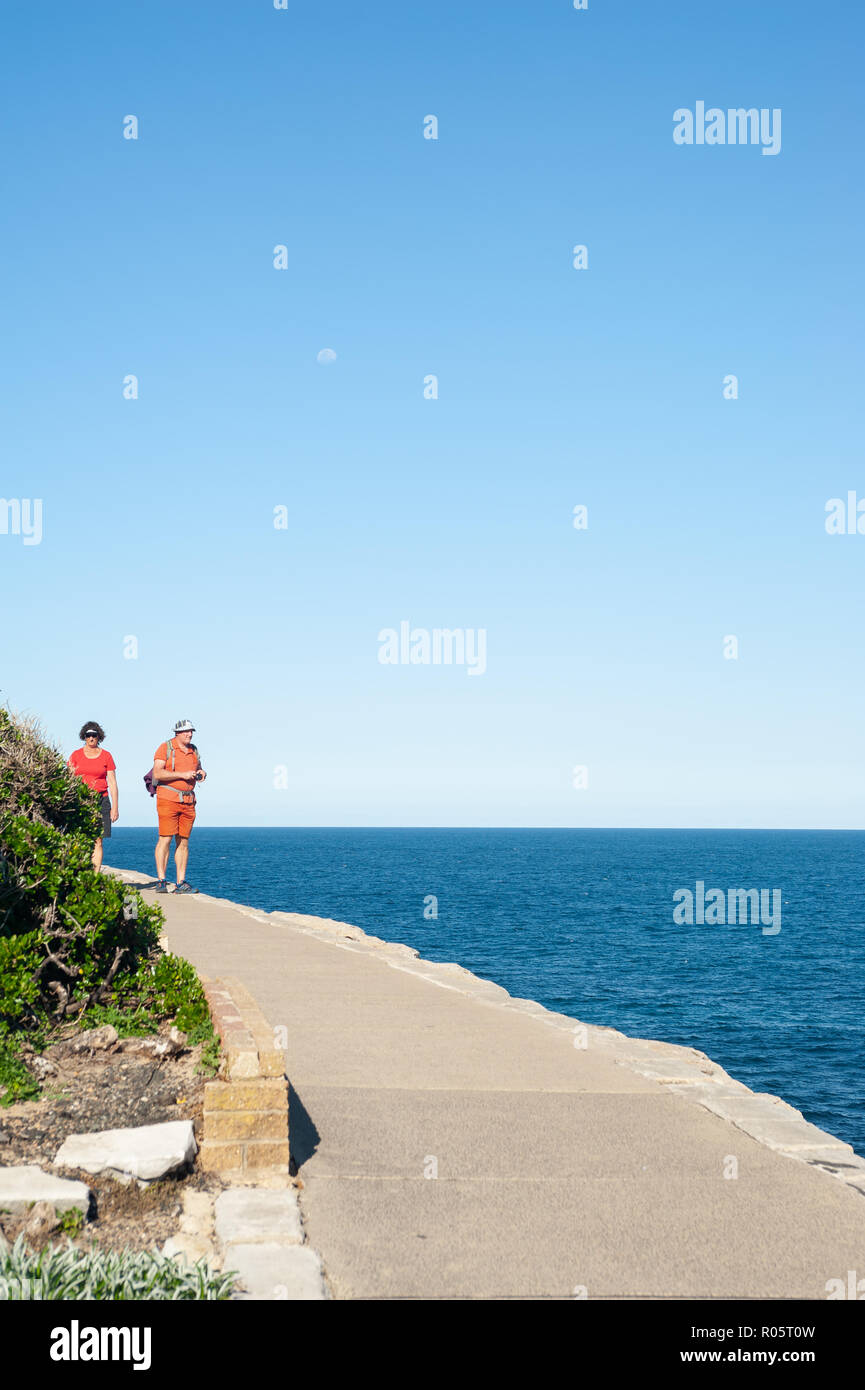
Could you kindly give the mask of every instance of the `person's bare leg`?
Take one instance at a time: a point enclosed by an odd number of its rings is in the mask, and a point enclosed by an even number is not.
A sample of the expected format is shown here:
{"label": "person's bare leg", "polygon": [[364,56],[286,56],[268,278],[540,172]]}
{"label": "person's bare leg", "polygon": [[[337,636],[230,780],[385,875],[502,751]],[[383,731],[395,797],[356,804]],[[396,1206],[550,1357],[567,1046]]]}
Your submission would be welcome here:
{"label": "person's bare leg", "polygon": [[167,836],[159,836],[156,844],[155,857],[158,878],[163,881],[167,875],[167,869],[171,839],[171,835]]}
{"label": "person's bare leg", "polygon": [[98,871],[101,867],[103,860],[103,841],[101,837],[95,842],[92,857],[92,866],[94,870]]}
{"label": "person's bare leg", "polygon": [[189,842],[188,837],[182,837],[178,834],[175,838],[175,864],[177,876],[177,882],[180,883],[185,880],[188,860]]}

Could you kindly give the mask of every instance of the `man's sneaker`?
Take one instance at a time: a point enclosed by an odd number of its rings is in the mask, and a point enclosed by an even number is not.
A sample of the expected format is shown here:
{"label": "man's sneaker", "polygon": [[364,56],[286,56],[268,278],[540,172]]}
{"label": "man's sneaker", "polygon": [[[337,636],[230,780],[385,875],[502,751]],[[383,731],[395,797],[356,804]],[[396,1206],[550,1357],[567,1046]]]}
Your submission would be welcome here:
{"label": "man's sneaker", "polygon": [[175,892],[180,893],[196,893],[198,890],[190,885],[184,880],[178,883]]}
{"label": "man's sneaker", "polygon": [[167,884],[165,879],[159,879],[154,890],[158,893],[167,893]]}

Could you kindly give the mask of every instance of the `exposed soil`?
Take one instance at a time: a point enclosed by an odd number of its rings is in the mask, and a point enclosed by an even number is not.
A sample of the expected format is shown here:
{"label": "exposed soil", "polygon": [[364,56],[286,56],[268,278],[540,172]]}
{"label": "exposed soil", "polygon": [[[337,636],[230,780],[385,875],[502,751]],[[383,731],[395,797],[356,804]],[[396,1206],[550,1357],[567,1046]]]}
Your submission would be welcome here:
{"label": "exposed soil", "polygon": [[[188,1048],[175,1056],[142,1058],[116,1049],[74,1053],[62,1042],[31,1061],[34,1071],[44,1073],[43,1096],[37,1101],[21,1102],[0,1110],[0,1166],[38,1164],[48,1171],[85,1182],[94,1195],[90,1218],[74,1241],[83,1249],[94,1243],[108,1249],[150,1249],[177,1233],[183,1192],[187,1187],[217,1193],[225,1186],[218,1177],[197,1170],[154,1182],[141,1189],[135,1181],[127,1185],[112,1177],[88,1175],[85,1171],[51,1168],[52,1160],[68,1135],[191,1119],[199,1145],[205,1076],[197,1072],[202,1048]],[[0,1214],[0,1231],[10,1243],[28,1223],[28,1215]],[[27,1238],[33,1249],[66,1238],[59,1229]]]}

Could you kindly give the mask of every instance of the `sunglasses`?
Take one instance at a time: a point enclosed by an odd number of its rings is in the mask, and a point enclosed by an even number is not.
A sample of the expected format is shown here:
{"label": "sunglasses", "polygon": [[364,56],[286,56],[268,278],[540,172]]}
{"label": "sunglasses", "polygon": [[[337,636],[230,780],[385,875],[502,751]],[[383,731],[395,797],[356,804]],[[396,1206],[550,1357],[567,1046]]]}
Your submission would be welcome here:
{"label": "sunglasses", "polygon": [[85,738],[94,738],[98,739],[99,735],[94,732],[88,732],[85,734]]}

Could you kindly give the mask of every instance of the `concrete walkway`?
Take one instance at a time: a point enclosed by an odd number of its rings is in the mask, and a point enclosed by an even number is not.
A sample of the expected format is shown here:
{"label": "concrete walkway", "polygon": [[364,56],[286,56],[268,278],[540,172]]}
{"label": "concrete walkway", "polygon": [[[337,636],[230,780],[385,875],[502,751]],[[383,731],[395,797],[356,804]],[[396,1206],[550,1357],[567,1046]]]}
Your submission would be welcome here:
{"label": "concrete walkway", "polygon": [[304,1183],[301,1206],[309,1243],[320,1253],[334,1298],[827,1298],[827,1281],[865,1273],[865,1164],[846,1145],[814,1129],[773,1098],[756,1098],[701,1054],[587,1027],[511,996],[455,966],[435,965],[346,925],[288,914],[255,912],[214,898],[161,896],[170,947],[210,977],[239,979],[254,996],[285,1050],[291,1086],[290,1149]]}

